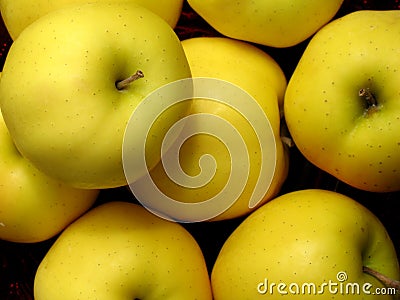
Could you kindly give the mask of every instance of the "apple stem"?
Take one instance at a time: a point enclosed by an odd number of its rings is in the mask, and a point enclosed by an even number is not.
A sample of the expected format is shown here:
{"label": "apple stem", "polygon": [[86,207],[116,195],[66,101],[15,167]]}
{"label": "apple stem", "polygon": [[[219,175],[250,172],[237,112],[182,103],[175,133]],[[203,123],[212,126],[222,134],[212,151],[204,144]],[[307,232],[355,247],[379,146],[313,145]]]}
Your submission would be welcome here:
{"label": "apple stem", "polygon": [[363,272],[367,273],[367,274],[371,275],[377,279],[381,282],[387,287],[391,288],[395,288],[399,293],[400,291],[400,281],[395,280],[388,277],[377,271],[365,266],[363,266]]}
{"label": "apple stem", "polygon": [[378,104],[375,97],[374,96],[369,89],[370,88],[361,88],[359,91],[358,95],[366,100],[369,109],[371,107],[376,107]]}
{"label": "apple stem", "polygon": [[291,137],[285,121],[284,118],[281,123],[280,130],[281,135],[280,133],[281,140],[285,146],[286,146],[289,148],[293,147],[294,145],[293,139]]}
{"label": "apple stem", "polygon": [[123,80],[116,82],[116,86],[118,90],[122,90],[126,88],[128,86],[133,82],[136,81],[136,80],[144,77],[144,73],[140,70],[137,70],[136,73],[135,73],[129,77]]}
{"label": "apple stem", "polygon": [[292,148],[294,145],[294,144],[293,140],[289,137],[285,136],[281,136],[281,140],[285,146],[286,145],[288,148]]}

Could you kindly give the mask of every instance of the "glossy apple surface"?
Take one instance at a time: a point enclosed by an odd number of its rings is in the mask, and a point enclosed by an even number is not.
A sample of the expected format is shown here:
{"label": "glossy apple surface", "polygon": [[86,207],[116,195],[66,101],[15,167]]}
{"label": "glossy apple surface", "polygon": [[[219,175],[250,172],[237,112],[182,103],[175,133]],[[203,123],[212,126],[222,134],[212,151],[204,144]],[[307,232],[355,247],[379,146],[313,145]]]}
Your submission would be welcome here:
{"label": "glossy apple surface", "polygon": [[55,236],[68,225],[91,207],[97,198],[99,190],[84,190],[73,188],[50,178],[39,171],[25,158],[17,150],[12,140],[0,113],[0,239],[8,241],[23,243],[32,243],[44,241]]}
{"label": "glossy apple surface", "polygon": [[400,125],[400,74],[399,70],[400,60],[398,53],[400,43],[397,38],[400,33],[400,11],[370,11],[364,10],[349,14],[327,25],[315,35],[303,54],[288,84],[284,104],[285,119],[295,144],[306,158],[318,167],[350,185],[356,188],[372,192],[392,192],[400,189],[400,133],[398,129]]}
{"label": "glossy apple surface", "polygon": [[[1,14],[7,29],[14,41],[26,27],[42,16],[52,11],[65,7],[82,3],[101,1],[102,2],[122,2],[119,0],[67,0],[47,1],[41,0],[37,1],[17,0],[0,0],[0,8]],[[149,9],[164,19],[171,27],[175,27],[181,14],[183,1],[181,0],[165,0],[161,1],[153,0],[126,0],[129,2],[136,3]]]}
{"label": "glossy apple surface", "polygon": [[[248,43],[223,37],[199,37],[183,40],[182,44],[194,78],[213,78],[228,82],[245,91],[238,101],[243,103],[256,104],[261,114],[254,117],[225,99],[213,99],[195,98],[189,116],[194,117],[189,121],[193,132],[198,133],[191,136],[183,143],[179,153],[179,164],[174,168],[181,168],[190,176],[196,177],[205,175],[214,166],[201,161],[206,155],[212,156],[215,163],[215,172],[210,180],[195,188],[188,188],[183,184],[170,179],[165,171],[166,163],[161,161],[150,173],[158,187],[167,195],[175,200],[190,203],[199,203],[222,195],[232,197],[233,184],[244,188],[232,206],[227,207],[211,220],[229,219],[247,214],[255,208],[251,206],[251,198],[256,189],[260,191],[259,205],[276,195],[285,180],[288,170],[288,155],[280,137],[280,110],[286,85],[286,79],[280,67],[268,54]],[[220,127],[220,119],[226,120],[239,134],[246,148],[249,161],[245,162],[245,156],[235,157],[234,151],[240,146],[238,141],[234,141],[229,134],[214,129]],[[262,164],[266,165],[265,156],[274,158],[272,174],[261,173]],[[273,143],[261,143],[259,136],[267,131],[271,131]],[[237,166],[238,173],[249,174],[244,181],[230,181]],[[218,86],[210,86],[209,89],[214,91],[214,97],[219,98]],[[210,115],[219,119],[213,119],[195,118],[200,115]],[[268,183],[258,185],[263,176],[271,179]],[[228,100],[232,100],[239,95],[233,92]],[[210,129],[206,129],[203,123],[210,123]],[[256,123],[264,125],[256,128]],[[250,112],[256,112],[256,108]],[[197,210],[195,205],[192,209]]]}
{"label": "glossy apple surface", "polygon": [[[161,18],[131,2],[95,2],[61,9],[51,12],[27,28],[11,46],[4,66],[0,89],[0,104],[5,121],[18,148],[36,167],[50,176],[79,188],[111,188],[127,184],[122,165],[122,141],[127,122],[138,105],[151,92],[167,83],[190,76],[190,70],[180,41],[172,29]],[[169,109],[161,123],[148,134],[153,138],[148,141],[148,149],[156,148],[159,138],[169,123],[180,119],[188,108]],[[141,70],[145,78],[139,78],[124,88],[117,88],[116,84]],[[159,159],[159,152],[152,150],[149,165],[155,165]],[[144,141],[138,141],[137,148],[143,146]]]}
{"label": "glossy apple surface", "polygon": [[383,284],[373,277],[363,272],[363,266],[371,268],[397,281],[400,276],[399,266],[394,246],[385,228],[376,216],[356,201],[344,195],[330,191],[312,189],[297,191],[285,194],[268,202],[245,219],[230,236],[222,247],[212,271],[212,286],[215,300],[236,299],[281,299],[285,297],[293,299],[393,299],[394,291],[383,290]]}
{"label": "glossy apple surface", "polygon": [[210,282],[202,252],[195,240],[180,224],[164,220],[152,214],[139,205],[125,202],[113,201],[93,209],[73,223],[66,229],[52,246],[41,263],[36,274],[34,288],[35,300],[57,299],[61,300],[80,299],[133,299],[212,300]]}
{"label": "glossy apple surface", "polygon": [[305,40],[313,34],[321,27],[330,21],[339,9],[344,0],[335,0],[323,1],[315,0],[297,1],[293,0],[287,1],[272,0],[268,1],[261,0],[253,1],[248,1],[242,0],[233,2],[228,0],[188,0],[189,5],[214,28],[225,36],[246,41],[279,48],[293,46]]}

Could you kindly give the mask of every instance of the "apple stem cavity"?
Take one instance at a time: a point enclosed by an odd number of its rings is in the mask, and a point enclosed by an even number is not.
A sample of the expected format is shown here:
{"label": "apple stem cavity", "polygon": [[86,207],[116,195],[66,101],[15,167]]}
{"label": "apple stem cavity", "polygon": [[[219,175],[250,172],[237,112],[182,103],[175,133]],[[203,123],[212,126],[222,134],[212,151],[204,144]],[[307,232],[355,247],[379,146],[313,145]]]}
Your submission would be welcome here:
{"label": "apple stem cavity", "polygon": [[378,104],[376,99],[374,95],[372,93],[369,88],[361,88],[359,91],[358,95],[364,99],[366,101],[367,105],[367,109],[375,108]]}
{"label": "apple stem cavity", "polygon": [[126,88],[133,82],[139,79],[144,77],[144,73],[140,70],[137,70],[136,73],[135,73],[129,77],[123,80],[119,81],[116,82],[116,87],[118,90],[122,90]]}
{"label": "apple stem cavity", "polygon": [[377,271],[365,266],[363,266],[363,272],[368,274],[376,278],[377,279],[387,287],[392,288],[394,288],[398,291],[396,292],[400,292],[400,281],[395,280],[388,277],[383,274],[382,274]]}

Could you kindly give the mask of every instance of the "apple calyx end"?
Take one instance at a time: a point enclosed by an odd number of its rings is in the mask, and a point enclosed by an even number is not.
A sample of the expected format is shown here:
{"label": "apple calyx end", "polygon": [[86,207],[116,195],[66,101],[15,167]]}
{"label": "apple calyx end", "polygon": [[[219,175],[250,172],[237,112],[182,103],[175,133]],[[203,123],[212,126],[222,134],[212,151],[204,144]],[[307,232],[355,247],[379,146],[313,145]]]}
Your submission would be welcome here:
{"label": "apple calyx end", "polygon": [[400,293],[400,281],[395,280],[390,278],[383,274],[377,271],[365,266],[363,266],[363,272],[372,276],[379,280],[381,283],[385,285],[385,287],[391,288],[395,288],[398,293]]}
{"label": "apple calyx end", "polygon": [[144,73],[140,70],[137,70],[134,74],[123,80],[119,81],[116,82],[116,87],[118,90],[122,90],[129,86],[131,83],[139,79],[144,77]]}

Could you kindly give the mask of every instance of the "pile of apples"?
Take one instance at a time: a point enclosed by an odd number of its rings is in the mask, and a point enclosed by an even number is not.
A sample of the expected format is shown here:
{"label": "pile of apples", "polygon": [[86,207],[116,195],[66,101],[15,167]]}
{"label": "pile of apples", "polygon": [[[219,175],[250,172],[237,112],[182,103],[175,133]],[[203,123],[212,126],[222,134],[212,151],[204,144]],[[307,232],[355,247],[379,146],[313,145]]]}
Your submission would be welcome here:
{"label": "pile of apples", "polygon": [[[400,192],[400,16],[400,10],[358,10],[342,13],[347,2],[343,0],[270,1],[178,0],[73,0],[51,1],[0,0],[0,11],[10,40],[0,78],[0,253],[4,253],[0,281],[6,291],[0,291],[2,299],[70,300],[75,299],[169,299],[174,300],[277,299],[282,297],[304,299],[394,299],[400,292],[400,269],[395,244],[381,219],[363,204],[362,196],[374,197],[374,201]],[[24,283],[13,277],[9,261],[28,249],[39,251]],[[334,183],[334,187],[307,181],[307,169]]]}

